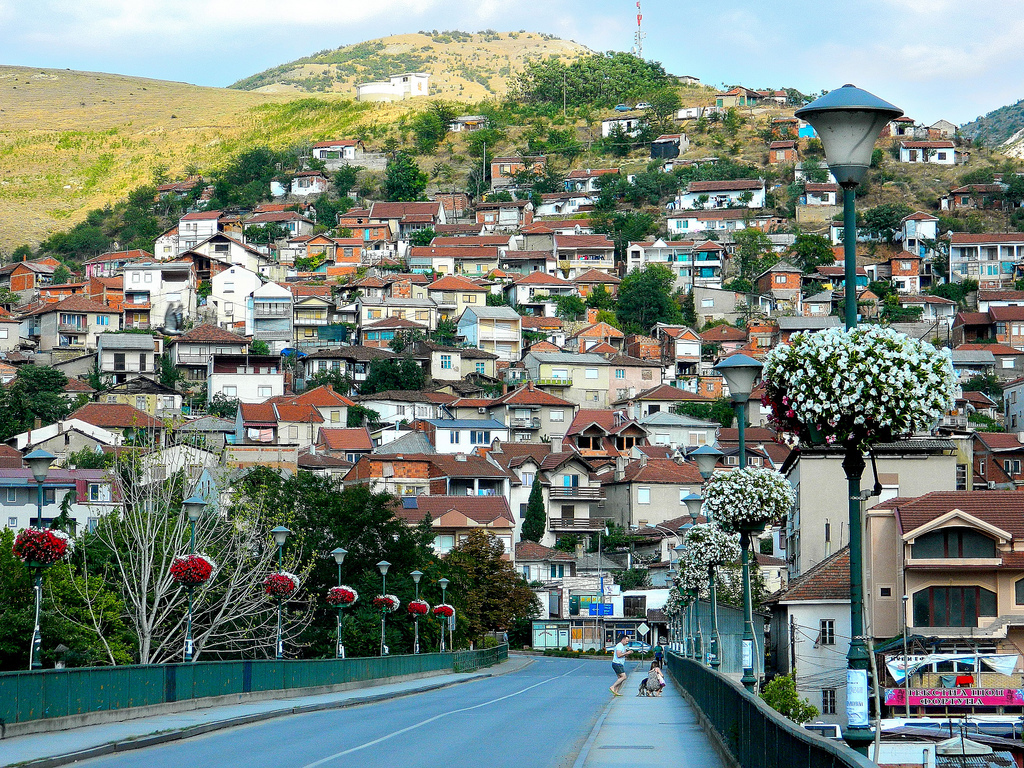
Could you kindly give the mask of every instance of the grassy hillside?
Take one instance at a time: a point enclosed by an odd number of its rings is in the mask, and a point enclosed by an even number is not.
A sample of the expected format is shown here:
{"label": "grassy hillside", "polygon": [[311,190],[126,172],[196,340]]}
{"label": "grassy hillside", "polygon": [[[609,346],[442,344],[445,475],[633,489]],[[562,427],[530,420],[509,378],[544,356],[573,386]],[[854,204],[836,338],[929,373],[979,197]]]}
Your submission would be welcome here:
{"label": "grassy hillside", "polygon": [[128,190],[150,181],[163,169],[172,179],[191,167],[203,172],[220,165],[239,150],[262,144],[277,148],[339,136],[372,135],[379,127],[409,112],[409,105],[366,105],[329,94],[314,100],[299,94],[253,93],[107,74],[0,66],[0,257],[20,243],[36,244],[52,231],[67,228],[83,218],[87,211],[121,199]]}
{"label": "grassy hillside", "polygon": [[979,139],[987,146],[998,146],[1020,132],[1024,127],[1024,99],[1014,104],[1001,107],[961,127],[963,135],[973,139]]}
{"label": "grassy hillside", "polygon": [[476,101],[505,92],[509,79],[521,71],[526,60],[552,56],[573,59],[590,52],[585,46],[548,35],[528,32],[499,32],[489,31],[474,33],[438,31],[393,36],[321,52],[259,73],[233,84],[232,88],[269,93],[336,93],[354,96],[356,83],[383,79],[392,74],[411,71],[429,72],[431,95],[468,101]]}

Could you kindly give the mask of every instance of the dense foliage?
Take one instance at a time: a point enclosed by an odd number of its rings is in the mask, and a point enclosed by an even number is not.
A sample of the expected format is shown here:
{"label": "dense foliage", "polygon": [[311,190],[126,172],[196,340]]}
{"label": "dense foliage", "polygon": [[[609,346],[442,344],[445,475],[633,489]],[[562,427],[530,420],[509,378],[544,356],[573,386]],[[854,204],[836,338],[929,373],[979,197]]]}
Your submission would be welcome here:
{"label": "dense foliage", "polygon": [[583,57],[567,64],[558,59],[531,61],[511,85],[510,94],[518,100],[529,103],[545,103],[562,105],[563,99],[569,107],[611,107],[620,102],[633,101],[652,95],[670,84],[670,79],[661,64],[644,60],[628,53],[610,52]]}

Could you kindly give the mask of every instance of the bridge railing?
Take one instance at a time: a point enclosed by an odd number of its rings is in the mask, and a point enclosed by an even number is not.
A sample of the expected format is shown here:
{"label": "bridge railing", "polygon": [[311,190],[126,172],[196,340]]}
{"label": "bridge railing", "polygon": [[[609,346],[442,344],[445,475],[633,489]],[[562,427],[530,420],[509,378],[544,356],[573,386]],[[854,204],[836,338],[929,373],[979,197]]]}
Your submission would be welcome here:
{"label": "bridge railing", "polygon": [[719,741],[742,768],[777,768],[781,766],[799,766],[803,768],[877,768],[875,764],[840,742],[826,739],[803,729],[771,708],[761,699],[747,692],[740,684],[701,664],[670,651],[666,656],[669,670],[696,708],[700,710],[709,726],[714,729]]}
{"label": "bridge railing", "polygon": [[224,661],[59,669],[0,673],[0,724],[9,725],[37,720],[235,695],[320,688],[433,672],[474,670],[507,659],[508,645],[483,650],[341,659]]}

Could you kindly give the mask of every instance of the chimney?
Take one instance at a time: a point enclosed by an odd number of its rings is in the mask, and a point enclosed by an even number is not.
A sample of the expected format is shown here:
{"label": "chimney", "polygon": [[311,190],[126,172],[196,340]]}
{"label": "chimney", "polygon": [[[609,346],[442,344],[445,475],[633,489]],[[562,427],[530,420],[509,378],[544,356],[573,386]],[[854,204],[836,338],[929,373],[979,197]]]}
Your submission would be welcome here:
{"label": "chimney", "polygon": [[625,457],[621,456],[616,456],[615,462],[614,481],[616,482],[620,482],[624,479],[624,475],[627,461]]}
{"label": "chimney", "polygon": [[598,314],[599,310],[595,308],[587,308],[587,323],[593,324],[597,322]]}
{"label": "chimney", "polygon": [[648,458],[646,454],[641,454],[640,461],[640,465],[642,468],[647,466],[647,460]]}
{"label": "chimney", "polygon": [[312,457],[316,455],[316,447],[315,443],[310,445],[309,453]]}

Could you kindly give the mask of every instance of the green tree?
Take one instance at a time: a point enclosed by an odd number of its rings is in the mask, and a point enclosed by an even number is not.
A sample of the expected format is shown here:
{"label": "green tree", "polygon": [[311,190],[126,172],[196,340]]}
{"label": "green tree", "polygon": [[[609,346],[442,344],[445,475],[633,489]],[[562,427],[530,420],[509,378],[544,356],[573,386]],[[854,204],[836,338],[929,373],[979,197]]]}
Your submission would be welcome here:
{"label": "green tree", "polygon": [[902,219],[913,213],[913,209],[902,203],[890,203],[876,206],[865,211],[863,218],[863,227],[869,234],[882,239],[890,243],[894,242],[895,234],[900,231]]}
{"label": "green tree", "polygon": [[707,421],[720,423],[724,428],[731,428],[734,422],[735,413],[731,402],[726,398],[718,398],[708,404],[697,401],[682,402],[673,407],[675,413]]}
{"label": "green tree", "polygon": [[828,167],[815,158],[809,158],[803,161],[801,168],[805,179],[812,183],[824,183],[828,181],[829,171]]}
{"label": "green tree", "polygon": [[594,231],[609,235],[615,245],[615,252],[618,258],[624,258],[629,242],[642,240],[648,235],[657,231],[657,224],[652,214],[636,211],[627,211],[610,214],[597,214],[593,216]]}
{"label": "green tree", "polygon": [[586,307],[591,309],[608,310],[613,309],[615,305],[615,300],[603,283],[596,285],[586,298]]}
{"label": "green tree", "polygon": [[15,379],[0,393],[0,436],[5,440],[32,427],[37,417],[43,425],[53,424],[69,415],[70,407],[64,396],[64,388],[67,383],[67,376],[57,369],[34,365],[19,366]]}
{"label": "green tree", "polygon": [[173,358],[170,352],[165,352],[158,357],[158,362],[159,382],[163,385],[168,387],[175,388],[179,382],[184,381],[184,373],[175,366]]}
{"label": "green tree", "polygon": [[259,339],[254,339],[249,345],[249,353],[255,355],[271,355],[271,349],[269,345],[265,340]]}
{"label": "green tree", "polygon": [[683,295],[681,303],[681,315],[683,324],[684,324],[696,330],[699,325],[698,317],[696,311],[694,295],[692,289]]}
{"label": "green tree", "polygon": [[1002,383],[996,375],[989,373],[974,376],[965,381],[962,386],[963,391],[975,391],[982,392],[1000,401],[1003,389]]}
{"label": "green tree", "polygon": [[817,267],[834,264],[835,259],[831,244],[828,238],[818,235],[803,233],[798,233],[793,244],[790,249],[790,255],[795,265],[803,269],[805,273],[813,273]]}
{"label": "green tree", "polygon": [[522,539],[530,541],[539,542],[545,533],[546,527],[546,515],[542,492],[542,484],[536,479],[532,485],[522,526]]}
{"label": "green tree", "polygon": [[733,235],[736,246],[736,257],[738,261],[740,277],[752,280],[765,270],[771,267],[778,259],[773,250],[773,244],[770,238],[761,230],[755,227],[747,227],[737,231]]}
{"label": "green tree", "polygon": [[26,244],[22,244],[15,248],[12,253],[12,262],[24,261],[24,260],[33,258],[33,251],[32,247]]}
{"label": "green tree", "polygon": [[348,407],[347,414],[347,427],[352,428],[366,426],[372,429],[381,424],[380,414],[376,410],[356,404]]}
{"label": "green tree", "polygon": [[428,177],[408,155],[399,152],[388,162],[385,170],[384,189],[385,196],[388,201],[415,201],[421,198],[428,182]]}
{"label": "green tree", "polygon": [[248,242],[263,245],[267,245],[286,238],[289,236],[289,231],[283,226],[275,222],[268,222],[263,224],[253,225],[245,228],[245,238]]}
{"label": "green tree", "polygon": [[[448,346],[454,346],[457,341],[458,332],[455,320],[451,318],[444,318],[439,320],[435,329],[430,335],[434,342]],[[489,298],[493,294],[487,294]]]}
{"label": "green tree", "polygon": [[619,298],[615,313],[623,326],[634,326],[645,333],[657,322],[676,324],[682,320],[680,309],[672,295],[675,277],[666,265],[652,264],[640,269],[635,269],[624,277],[619,288]]}
{"label": "green tree", "polygon": [[227,396],[222,392],[218,392],[213,397],[207,406],[207,412],[211,415],[216,416],[221,418],[234,419],[238,411],[240,401],[236,398],[231,398]]}
{"label": "green tree", "polygon": [[791,675],[779,675],[768,682],[761,694],[761,698],[771,707],[787,718],[798,724],[802,724],[811,720],[819,715],[819,710],[805,699],[801,700],[798,695],[795,680]]}
{"label": "green tree", "polygon": [[71,282],[73,276],[71,271],[65,264],[60,264],[54,271],[52,277],[52,285],[63,285]]}
{"label": "green tree", "polygon": [[345,165],[338,169],[334,174],[332,179],[336,194],[340,197],[347,197],[349,193],[355,186],[358,180],[358,174],[363,168],[360,166]]}
{"label": "green tree", "polygon": [[421,390],[425,383],[426,375],[422,367],[414,360],[410,358],[390,358],[372,360],[367,377],[360,387],[360,394],[366,395],[391,390]]}
{"label": "green tree", "polygon": [[415,231],[410,236],[410,244],[413,246],[429,246],[436,235],[433,228],[427,228]]}
{"label": "green tree", "polygon": [[623,590],[647,589],[651,588],[651,584],[649,572],[646,568],[631,568],[633,569],[617,570],[613,571],[615,583]]}

